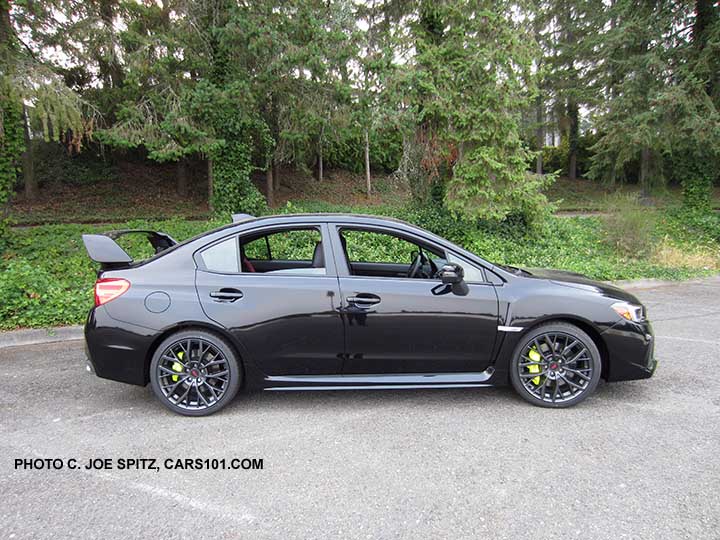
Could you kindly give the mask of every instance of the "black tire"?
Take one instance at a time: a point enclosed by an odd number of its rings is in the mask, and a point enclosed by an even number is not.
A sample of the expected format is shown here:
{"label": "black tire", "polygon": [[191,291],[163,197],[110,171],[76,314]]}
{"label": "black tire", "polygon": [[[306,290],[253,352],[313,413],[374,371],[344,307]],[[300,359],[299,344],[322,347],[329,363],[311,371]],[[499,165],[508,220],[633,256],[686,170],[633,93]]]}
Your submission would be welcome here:
{"label": "black tire", "polygon": [[559,322],[544,324],[532,329],[521,338],[513,353],[509,368],[512,385],[522,398],[536,406],[554,408],[566,408],[580,403],[593,393],[600,379],[602,364],[600,353],[595,343],[585,331],[571,324]]}
{"label": "black tire", "polygon": [[[162,404],[175,413],[190,416],[204,416],[217,412],[233,400],[241,386],[242,376],[239,360],[232,346],[224,339],[213,333],[198,329],[190,329],[177,332],[167,338],[157,347],[150,364],[150,380],[153,391]],[[180,399],[186,390],[185,399]]]}

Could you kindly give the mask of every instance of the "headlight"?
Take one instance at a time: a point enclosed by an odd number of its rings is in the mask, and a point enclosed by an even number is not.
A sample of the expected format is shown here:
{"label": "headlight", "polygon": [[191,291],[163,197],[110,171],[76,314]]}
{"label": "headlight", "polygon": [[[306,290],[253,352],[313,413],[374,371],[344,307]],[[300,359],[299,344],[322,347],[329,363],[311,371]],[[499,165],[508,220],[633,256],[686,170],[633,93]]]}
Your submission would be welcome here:
{"label": "headlight", "polygon": [[619,302],[612,305],[611,308],[619,315],[625,319],[637,322],[641,322],[646,320],[646,311],[643,305],[637,305],[626,302]]}

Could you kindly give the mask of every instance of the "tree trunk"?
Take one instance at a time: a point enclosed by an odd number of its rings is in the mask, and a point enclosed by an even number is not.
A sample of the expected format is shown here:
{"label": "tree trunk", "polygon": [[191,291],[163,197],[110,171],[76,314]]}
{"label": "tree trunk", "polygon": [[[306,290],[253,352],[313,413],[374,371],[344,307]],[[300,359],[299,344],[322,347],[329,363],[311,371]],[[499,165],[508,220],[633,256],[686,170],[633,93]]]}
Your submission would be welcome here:
{"label": "tree trunk", "polygon": [[323,150],[323,145],[324,125],[321,129],[318,145],[318,181],[322,183],[324,176]]}
{"label": "tree trunk", "polygon": [[568,100],[567,111],[569,123],[568,140],[569,145],[568,168],[568,175],[570,180],[573,181],[577,179],[577,154],[579,134],[579,116],[578,105],[574,98],[569,98]]}
{"label": "tree trunk", "polygon": [[273,183],[274,189],[276,193],[280,191],[280,168],[278,160],[273,160],[272,170],[273,172]]}
{"label": "tree trunk", "polygon": [[650,149],[646,147],[641,149],[640,171],[639,182],[642,188],[643,197],[649,197],[651,190],[652,180],[650,176],[651,172],[651,166],[652,154]]}
{"label": "tree trunk", "polygon": [[188,177],[187,164],[185,160],[181,158],[177,163],[177,192],[180,197],[187,197],[188,193]]}
{"label": "tree trunk", "polygon": [[322,149],[322,145],[320,145],[318,152],[318,182],[322,182],[324,178],[323,156]]}
{"label": "tree trunk", "polygon": [[543,124],[544,118],[542,97],[539,93],[536,99],[536,141],[538,152],[536,160],[536,172],[539,176],[543,174],[543,161],[542,150],[544,146],[544,128]]}
{"label": "tree trunk", "polygon": [[213,205],[213,161],[210,157],[207,162],[208,180],[208,207],[211,212],[214,210]]}
{"label": "tree trunk", "polygon": [[26,107],[23,104],[23,121],[24,131],[25,149],[22,156],[25,200],[31,201],[37,199],[38,189],[37,183],[34,171],[34,165],[32,143],[30,132],[29,119]]}
{"label": "tree trunk", "polygon": [[11,2],[7,1],[2,1],[0,4],[0,46],[8,46],[10,42],[12,34],[12,25],[9,13]]}
{"label": "tree trunk", "polygon": [[273,207],[274,205],[274,200],[273,177],[273,170],[272,161],[268,160],[266,171],[266,194],[267,202],[268,206]]}
{"label": "tree trunk", "polygon": [[371,184],[370,157],[369,144],[369,131],[367,128],[365,131],[365,161],[366,183],[366,191],[368,198],[371,194],[372,189]]}

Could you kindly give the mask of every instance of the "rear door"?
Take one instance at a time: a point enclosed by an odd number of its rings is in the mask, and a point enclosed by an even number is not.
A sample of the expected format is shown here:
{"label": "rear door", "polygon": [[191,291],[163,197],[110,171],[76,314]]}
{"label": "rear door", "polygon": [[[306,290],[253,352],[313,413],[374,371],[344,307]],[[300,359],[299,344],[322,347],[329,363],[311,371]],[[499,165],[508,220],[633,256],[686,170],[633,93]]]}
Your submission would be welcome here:
{"label": "rear door", "polygon": [[[339,311],[340,296],[335,267],[326,237],[328,228],[323,224],[277,227],[270,232],[287,232],[283,249],[277,255],[282,262],[274,266],[270,260],[262,263],[275,270],[249,272],[240,250],[242,239],[237,234],[199,250],[195,257],[198,268],[196,272],[196,286],[201,305],[207,316],[233,333],[246,350],[245,354],[267,375],[299,375],[336,374],[341,371],[344,348],[343,325]],[[318,241],[323,254],[323,266],[312,267],[314,254]],[[299,230],[303,234],[289,234]],[[251,236],[257,238],[257,230]],[[296,264],[290,264],[294,256]]]}
{"label": "rear door", "polygon": [[343,374],[422,373],[481,372],[491,364],[498,323],[498,301],[494,287],[485,280],[482,268],[471,268],[466,260],[469,293],[464,297],[448,292],[438,278],[407,278],[412,256],[420,249],[440,262],[448,256],[443,248],[422,243],[391,229],[344,227],[331,224],[343,304],[346,334],[346,359]]}

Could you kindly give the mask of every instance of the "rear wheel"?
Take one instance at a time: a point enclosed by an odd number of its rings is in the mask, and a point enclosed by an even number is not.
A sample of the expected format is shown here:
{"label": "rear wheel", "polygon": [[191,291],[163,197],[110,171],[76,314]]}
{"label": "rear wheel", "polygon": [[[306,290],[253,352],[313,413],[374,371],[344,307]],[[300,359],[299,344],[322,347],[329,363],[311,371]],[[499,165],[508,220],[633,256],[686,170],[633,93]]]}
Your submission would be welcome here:
{"label": "rear wheel", "polygon": [[150,366],[150,375],[151,385],[155,394],[165,406],[174,412],[190,416],[203,416],[216,412],[229,403],[237,394],[242,377],[237,357],[232,348],[226,341],[212,333],[200,330],[185,330],[172,335],[160,344],[154,354]]}
{"label": "rear wheel", "polygon": [[522,338],[514,352],[510,368],[512,384],[520,395],[529,402],[542,407],[562,408],[574,405],[584,400],[596,389],[601,373],[601,358],[598,348],[589,335],[576,326],[566,323],[550,323],[535,328]]}

